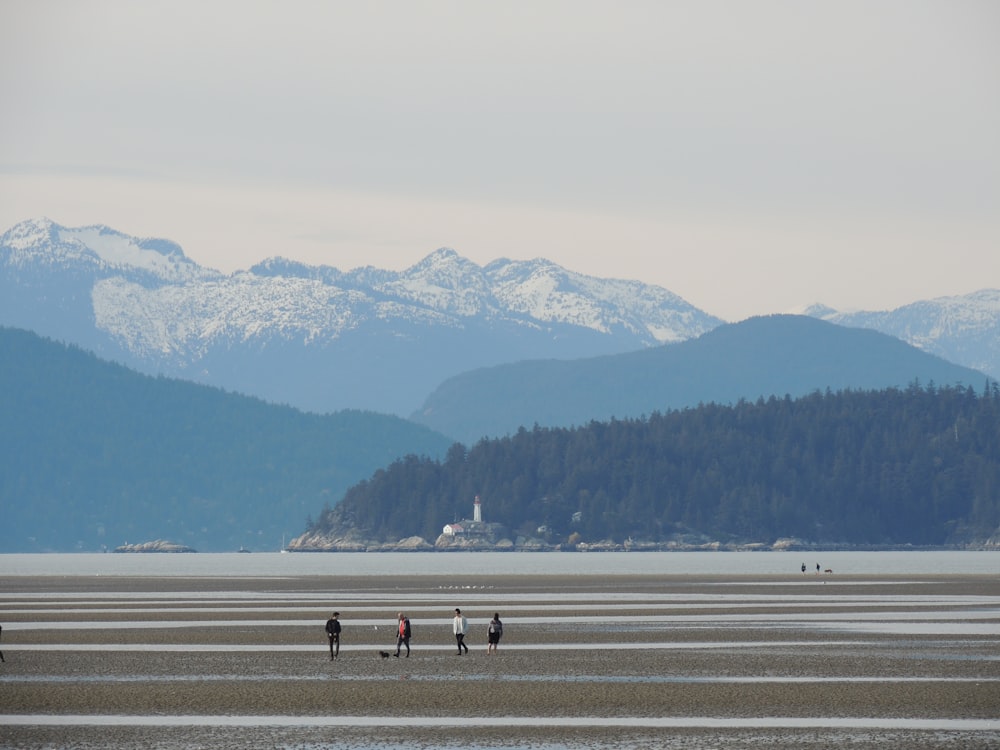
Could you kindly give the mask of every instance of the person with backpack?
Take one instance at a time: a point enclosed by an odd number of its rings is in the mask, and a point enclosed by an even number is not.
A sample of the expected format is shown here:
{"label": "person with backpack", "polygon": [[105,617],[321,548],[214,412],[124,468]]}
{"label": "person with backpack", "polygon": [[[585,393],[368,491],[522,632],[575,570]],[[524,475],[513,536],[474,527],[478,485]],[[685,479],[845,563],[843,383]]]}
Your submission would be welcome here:
{"label": "person with backpack", "polygon": [[326,623],[325,629],[329,642],[331,660],[335,659],[339,657],[339,653],[341,626],[339,619],[339,612],[334,612],[331,617]]}
{"label": "person with backpack", "polygon": [[409,643],[411,636],[411,627],[409,619],[401,611],[398,615],[398,624],[396,650],[394,656],[398,658],[400,655],[400,648],[405,645],[406,649],[406,657],[408,658],[410,654],[410,647]]}
{"label": "person with backpack", "polygon": [[497,652],[499,642],[503,632],[503,626],[498,613],[494,613],[493,617],[490,622],[488,628],[488,646],[487,653],[489,654]]}
{"label": "person with backpack", "polygon": [[454,610],[455,614],[453,621],[453,632],[457,641],[458,651],[458,655],[463,655],[463,648],[466,655],[469,651],[467,646],[464,642],[464,638],[468,628],[468,623],[467,618],[463,616],[460,609],[457,608]]}

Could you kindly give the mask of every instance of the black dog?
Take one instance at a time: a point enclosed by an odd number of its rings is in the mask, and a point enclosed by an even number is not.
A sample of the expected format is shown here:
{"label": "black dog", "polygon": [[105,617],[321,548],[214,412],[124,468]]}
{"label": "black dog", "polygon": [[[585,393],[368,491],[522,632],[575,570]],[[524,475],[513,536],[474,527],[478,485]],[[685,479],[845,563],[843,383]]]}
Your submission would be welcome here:
{"label": "black dog", "polygon": [[388,659],[390,655],[388,652],[379,650],[378,653],[382,659]]}

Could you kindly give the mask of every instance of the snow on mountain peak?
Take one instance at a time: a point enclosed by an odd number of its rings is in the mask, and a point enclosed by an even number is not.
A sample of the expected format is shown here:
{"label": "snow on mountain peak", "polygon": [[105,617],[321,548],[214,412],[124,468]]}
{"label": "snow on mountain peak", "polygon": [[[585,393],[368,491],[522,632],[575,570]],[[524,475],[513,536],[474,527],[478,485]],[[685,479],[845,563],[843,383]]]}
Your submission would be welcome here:
{"label": "snow on mountain peak", "polygon": [[547,259],[536,259],[528,261],[494,261],[485,268],[499,303],[535,319],[553,323],[567,323],[606,333],[617,327],[626,329],[656,343],[674,342],[706,332],[722,322],[697,310],[675,294],[663,288],[636,281],[597,278],[569,271]]}
{"label": "snow on mountain peak", "polygon": [[0,265],[85,269],[93,278],[90,294],[98,325],[128,347],[168,355],[189,347],[191,342],[215,339],[222,331],[227,340],[242,340],[241,327],[250,335],[298,336],[307,330],[306,339],[333,337],[365,320],[379,320],[401,328],[434,325],[460,329],[470,325],[527,326],[554,334],[561,325],[626,339],[636,346],[676,341],[703,333],[722,322],[698,311],[665,289],[633,281],[604,280],[573,273],[548,260],[511,261],[503,258],[483,267],[448,247],[439,248],[402,272],[366,267],[344,273],[326,265],[315,267],[282,258],[269,258],[247,272],[227,276],[199,266],[187,258],[179,246],[167,240],[137,239],[101,225],[68,229],[46,219],[20,223],[0,239],[4,253]]}
{"label": "snow on mountain peak", "polygon": [[57,240],[56,232],[58,225],[46,218],[23,221],[11,228],[0,237],[0,246],[4,246],[20,252]]}
{"label": "snow on mountain peak", "polygon": [[64,227],[46,218],[22,221],[0,237],[0,246],[8,251],[8,262],[15,266],[37,261],[49,265],[63,265],[82,262],[105,271],[143,274],[167,282],[182,282],[195,279],[219,277],[219,272],[204,268],[187,258],[179,245],[166,239],[132,237],[102,225],[73,228]]}
{"label": "snow on mountain peak", "polygon": [[[290,356],[292,361],[322,361],[345,374],[336,386],[325,369],[313,395],[327,409],[341,403],[338,389],[360,388],[373,399],[365,405],[383,403],[388,375],[375,364],[358,376],[339,358],[373,352],[374,362],[382,362],[390,351],[407,352],[406,383],[393,382],[396,408],[406,411],[456,365],[443,350],[459,350],[464,369],[538,356],[568,358],[618,352],[684,340],[704,333],[724,322],[697,309],[667,289],[639,281],[599,278],[573,272],[543,258],[521,261],[502,258],[482,266],[443,246],[402,272],[365,266],[344,273],[331,266],[309,266],[289,259],[269,258],[249,270],[227,275],[197,265],[172,241],[131,237],[104,226],[65,228],[45,218],[20,223],[0,236],[0,324],[42,328],[45,334],[70,341],[86,340],[147,371],[188,375],[252,393],[247,362]],[[808,313],[847,326],[873,328],[995,377],[1000,369],[1000,290],[987,289],[970,295],[917,302],[890,312],[847,314],[816,306]],[[305,396],[273,379],[262,391],[289,404]],[[295,383],[299,372],[294,368],[285,374]]]}
{"label": "snow on mountain peak", "polygon": [[974,308],[995,315],[1000,315],[1000,289],[983,289],[964,295],[939,297],[928,301],[948,310],[965,313]]}
{"label": "snow on mountain peak", "polygon": [[58,238],[65,243],[78,243],[96,256],[107,266],[114,268],[126,268],[144,271],[164,280],[179,281],[199,277],[199,267],[186,257],[178,244],[166,240],[134,238],[101,225],[79,228],[58,228]]}
{"label": "snow on mountain peak", "polygon": [[423,304],[435,310],[466,316],[476,315],[491,307],[492,294],[481,267],[472,261],[463,257],[451,248],[440,248],[392,279],[376,285],[378,291]]}
{"label": "snow on mountain peak", "polygon": [[813,304],[794,307],[784,310],[784,314],[809,316],[820,319],[826,319],[831,316],[838,314],[839,311],[827,305],[820,303],[813,303]]}
{"label": "snow on mountain peak", "polygon": [[470,260],[463,257],[451,248],[440,248],[429,255],[400,274],[400,278],[411,280],[419,279],[444,288],[456,288],[468,280],[482,277],[482,268]]}

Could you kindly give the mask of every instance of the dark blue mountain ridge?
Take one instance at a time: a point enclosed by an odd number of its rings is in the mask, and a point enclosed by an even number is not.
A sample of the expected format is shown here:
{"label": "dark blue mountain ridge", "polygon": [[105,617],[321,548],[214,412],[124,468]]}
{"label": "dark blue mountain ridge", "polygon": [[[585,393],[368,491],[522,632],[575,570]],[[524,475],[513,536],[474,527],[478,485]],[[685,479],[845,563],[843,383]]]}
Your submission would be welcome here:
{"label": "dark blue mountain ridge", "polygon": [[847,328],[805,316],[776,315],[751,318],[743,322],[721,326],[697,338],[680,343],[621,354],[572,361],[534,360],[475,370],[446,380],[411,418],[468,445],[484,437],[510,435],[521,427],[578,426],[594,421],[635,417],[708,403],[729,404],[773,395],[798,397],[817,391],[850,389],[871,390],[927,383],[980,386],[988,380],[986,374],[945,361],[885,334],[865,329]]}
{"label": "dark blue mountain ridge", "polygon": [[405,455],[442,456],[452,442],[444,436],[400,418],[356,410],[317,415],[177,379],[145,376],[80,349],[44,339],[28,331],[0,327],[0,508],[0,552],[91,551],[164,538],[202,551],[275,550],[302,530],[310,516],[339,501],[346,489]]}
{"label": "dark blue mountain ridge", "polygon": [[1000,379],[1000,289],[981,289],[968,294],[919,301],[888,311],[839,312],[830,308],[818,305],[807,309],[805,313],[843,326],[869,328],[894,336],[921,349],[988,374],[995,379]]}

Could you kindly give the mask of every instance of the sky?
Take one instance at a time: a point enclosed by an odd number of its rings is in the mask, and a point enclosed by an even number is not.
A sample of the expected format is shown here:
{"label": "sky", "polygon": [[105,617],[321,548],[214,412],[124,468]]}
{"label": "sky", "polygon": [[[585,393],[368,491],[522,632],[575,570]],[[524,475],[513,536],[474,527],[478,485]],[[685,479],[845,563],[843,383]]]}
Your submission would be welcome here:
{"label": "sky", "polygon": [[250,0],[0,0],[0,232],[25,219],[45,217],[66,226],[105,224],[133,236],[170,238],[200,264],[231,273],[274,255],[345,270],[367,265],[401,271],[443,246],[483,265],[497,258],[547,258],[575,272],[659,284],[708,313],[731,321],[823,303],[840,310],[884,310],[925,299],[1000,287],[1000,4],[991,0],[682,1],[578,0],[352,0],[261,2]]}

